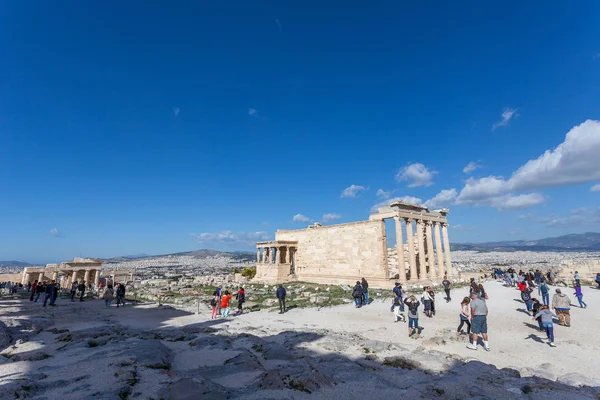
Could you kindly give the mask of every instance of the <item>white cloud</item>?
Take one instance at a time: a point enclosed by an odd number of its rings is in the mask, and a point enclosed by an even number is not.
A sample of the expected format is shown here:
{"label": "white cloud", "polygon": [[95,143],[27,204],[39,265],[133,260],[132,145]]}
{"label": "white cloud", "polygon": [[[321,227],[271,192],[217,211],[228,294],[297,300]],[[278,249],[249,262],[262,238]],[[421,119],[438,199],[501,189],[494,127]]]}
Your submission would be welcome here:
{"label": "white cloud", "polygon": [[600,191],[600,184],[595,184],[597,185],[593,185],[590,189],[591,192],[596,192]]}
{"label": "white cloud", "polygon": [[199,234],[189,234],[200,243],[205,243],[209,242],[247,244],[251,244],[255,242],[269,240],[271,236],[266,232],[262,231],[254,232],[241,232],[235,233],[228,230],[212,233],[206,232]]}
{"label": "white cloud", "polygon": [[309,222],[310,220],[310,218],[302,214],[295,214],[293,218],[293,222]]}
{"label": "white cloud", "polygon": [[474,229],[473,227],[459,224],[455,225],[450,225],[450,228],[459,231],[473,231]]}
{"label": "white cloud", "polygon": [[520,115],[516,113],[518,109],[505,108],[501,115],[501,120],[497,122],[492,125],[492,130],[494,130],[500,127],[508,125],[508,124],[512,119],[517,117]]}
{"label": "white cloud", "polygon": [[334,213],[327,213],[322,216],[322,220],[325,222],[328,222],[342,218],[341,217],[341,215]]}
{"label": "white cloud", "polygon": [[391,204],[392,203],[400,201],[408,204],[421,205],[423,201],[419,198],[411,196],[404,196],[402,197],[396,197],[380,202],[376,204],[371,208],[371,212],[377,212],[378,208],[387,206]]}
{"label": "white cloud", "polygon": [[376,196],[383,199],[387,199],[390,197],[391,193],[391,191],[385,191],[382,189],[378,189],[376,193]]}
{"label": "white cloud", "polygon": [[435,196],[431,199],[426,201],[423,205],[431,209],[435,209],[450,206],[456,198],[458,194],[456,189],[452,188],[453,189],[442,190]]}
{"label": "white cloud", "polygon": [[54,228],[49,231],[49,234],[54,237],[59,237],[61,236],[61,232],[56,228]]}
{"label": "white cloud", "polygon": [[525,208],[542,203],[545,199],[543,195],[538,193],[531,193],[527,194],[516,195],[510,194],[503,196],[494,198],[490,200],[490,205],[495,208],[501,211],[510,210],[520,209]]}
{"label": "white cloud", "polygon": [[175,117],[178,117],[180,113],[180,108],[176,107],[173,107],[173,113]]}
{"label": "white cloud", "polygon": [[249,108],[248,111],[248,115],[251,116],[258,117],[258,110],[253,108]]}
{"label": "white cloud", "polygon": [[420,163],[415,163],[407,166],[403,168],[397,173],[396,178],[397,181],[412,181],[408,186],[409,187],[431,186],[433,177],[438,172],[432,171]]}
{"label": "white cloud", "polygon": [[567,228],[591,226],[597,227],[600,223],[600,207],[594,208],[584,208],[573,209],[567,216],[560,217],[555,215],[544,217],[537,217],[531,214],[523,215],[519,218],[541,223],[549,227],[556,228]]}
{"label": "white cloud", "polygon": [[471,161],[463,168],[463,173],[467,174],[472,172],[479,168],[481,166],[476,163],[477,162]]}
{"label": "white cloud", "polygon": [[538,158],[529,161],[515,171],[508,180],[498,176],[490,176],[478,179],[469,178],[457,198],[456,204],[466,204],[499,206],[502,201],[509,200],[509,204],[540,204],[543,200],[543,196],[537,193],[515,196],[511,193],[544,188],[596,181],[600,180],[600,127],[600,121],[587,120],[583,123],[572,128],[566,135],[565,140],[552,151],[548,150]]}
{"label": "white cloud", "polygon": [[367,190],[364,186],[356,185],[353,184],[343,190],[340,196],[342,198],[353,198],[357,197],[358,193]]}

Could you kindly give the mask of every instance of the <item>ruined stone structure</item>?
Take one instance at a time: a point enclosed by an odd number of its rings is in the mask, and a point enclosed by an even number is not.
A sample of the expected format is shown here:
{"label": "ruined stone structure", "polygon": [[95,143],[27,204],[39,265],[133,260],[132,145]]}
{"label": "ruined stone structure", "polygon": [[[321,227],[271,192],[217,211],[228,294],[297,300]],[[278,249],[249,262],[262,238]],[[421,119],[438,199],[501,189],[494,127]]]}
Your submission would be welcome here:
{"label": "ruined stone structure", "polygon": [[41,281],[45,280],[47,281],[54,280],[60,283],[62,287],[69,287],[73,281],[84,281],[89,284],[92,278],[95,286],[98,287],[103,262],[101,260],[81,258],[75,258],[73,261],[63,262],[59,264],[47,264],[45,268],[33,268],[29,267],[24,269],[21,280],[23,284],[36,280]]}
{"label": "ruined stone structure", "polygon": [[[366,221],[324,226],[316,224],[302,230],[278,230],[274,241],[257,243],[257,269],[256,280],[272,283],[296,280],[327,284],[350,284],[364,276],[373,287],[385,288],[392,286],[394,281],[427,283],[441,280],[445,274],[455,276],[452,268],[447,225],[447,209],[432,211],[425,207],[396,202],[387,207],[381,208]],[[390,218],[395,220],[396,245],[394,249],[388,249],[385,220]],[[406,241],[402,232],[406,232]]]}

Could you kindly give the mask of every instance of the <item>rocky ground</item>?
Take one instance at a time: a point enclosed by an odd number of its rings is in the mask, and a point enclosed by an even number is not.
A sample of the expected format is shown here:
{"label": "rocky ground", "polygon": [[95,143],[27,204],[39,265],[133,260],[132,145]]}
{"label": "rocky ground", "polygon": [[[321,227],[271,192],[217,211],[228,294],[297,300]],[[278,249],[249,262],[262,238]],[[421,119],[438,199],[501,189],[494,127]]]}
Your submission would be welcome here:
{"label": "rocky ground", "polygon": [[420,318],[424,330],[420,339],[409,339],[404,323],[393,323],[388,301],[378,298],[369,306],[357,310],[351,305],[319,308],[293,309],[285,314],[264,310],[226,319],[210,320],[209,310],[202,307],[200,316],[168,306],[150,304],[104,309],[101,300],[71,303],[60,300],[56,308],[43,308],[26,300],[0,300],[0,371],[1,398],[70,399],[295,399],[314,398],[333,399],[398,398],[419,399],[496,399],[600,399],[600,390],[595,333],[600,325],[591,305],[600,303],[600,291],[585,290],[590,309],[573,311],[573,329],[557,327],[557,349],[540,343],[542,335],[528,326],[530,320],[519,310],[518,293],[494,283],[488,286],[490,310],[490,353],[466,350],[466,336],[457,337],[454,333],[458,301],[438,304],[438,315],[433,319]]}

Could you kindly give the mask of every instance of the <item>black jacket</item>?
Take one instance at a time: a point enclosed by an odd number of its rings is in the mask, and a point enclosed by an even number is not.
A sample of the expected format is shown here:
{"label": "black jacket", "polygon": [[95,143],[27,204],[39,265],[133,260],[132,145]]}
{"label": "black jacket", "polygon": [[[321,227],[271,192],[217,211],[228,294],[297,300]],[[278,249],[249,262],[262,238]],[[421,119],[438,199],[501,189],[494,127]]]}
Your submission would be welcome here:
{"label": "black jacket", "polygon": [[368,290],[368,282],[365,280],[363,280],[361,284],[363,289],[363,292],[367,292]]}
{"label": "black jacket", "polygon": [[276,293],[276,297],[279,299],[284,299],[286,296],[286,292],[285,288],[281,287],[277,289]]}
{"label": "black jacket", "polygon": [[363,294],[363,290],[362,286],[357,284],[357,285],[354,286],[353,291],[353,297],[356,298],[361,298]]}

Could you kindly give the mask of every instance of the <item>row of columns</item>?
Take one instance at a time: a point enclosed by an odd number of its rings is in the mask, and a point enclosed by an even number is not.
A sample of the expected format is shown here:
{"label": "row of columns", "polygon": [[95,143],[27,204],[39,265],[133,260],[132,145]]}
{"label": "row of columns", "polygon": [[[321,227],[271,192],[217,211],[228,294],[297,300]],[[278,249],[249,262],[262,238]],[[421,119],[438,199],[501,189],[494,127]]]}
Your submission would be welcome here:
{"label": "row of columns", "polygon": [[[269,264],[270,263],[280,264],[280,259],[279,248],[286,248],[285,256],[286,255],[285,263],[289,264],[292,262],[291,257],[291,250],[294,246],[280,246],[278,247],[261,247],[257,248],[257,263]],[[263,250],[261,257],[261,249]]]}
{"label": "row of columns", "polygon": [[[42,282],[44,279],[44,271],[38,273],[35,272],[31,273],[25,273],[24,284],[33,280],[31,275],[35,276],[37,274],[37,278],[38,282]],[[73,270],[71,276],[72,277],[66,279],[66,285],[69,285],[77,280],[77,276],[80,270]],[[95,270],[94,279],[94,284],[97,289],[100,279],[100,270]],[[84,270],[84,275],[83,279],[86,283],[90,283],[90,277],[92,270]],[[51,280],[58,281],[58,271],[53,271]]]}
{"label": "row of columns", "polygon": [[[404,220],[406,225],[406,231],[409,259],[409,268],[411,280],[416,280],[417,275],[421,279],[430,279],[441,278],[445,275],[451,276],[454,275],[452,268],[450,250],[447,227],[447,223],[428,220],[418,219],[416,221],[418,249],[419,271],[417,273],[417,257],[414,246],[413,219],[396,216],[394,216],[396,232],[396,247],[398,260],[399,274],[399,279],[402,283],[407,281],[404,259],[404,243],[402,229],[402,220]],[[436,269],[434,257],[434,248],[432,236],[432,229],[435,236],[435,248],[437,251],[437,269]],[[443,237],[443,249],[442,246],[442,239],[440,233],[440,224]],[[425,245],[427,248],[427,262],[425,258]],[[429,267],[429,273],[427,273],[427,264]],[[424,232],[426,237],[423,237]]]}

